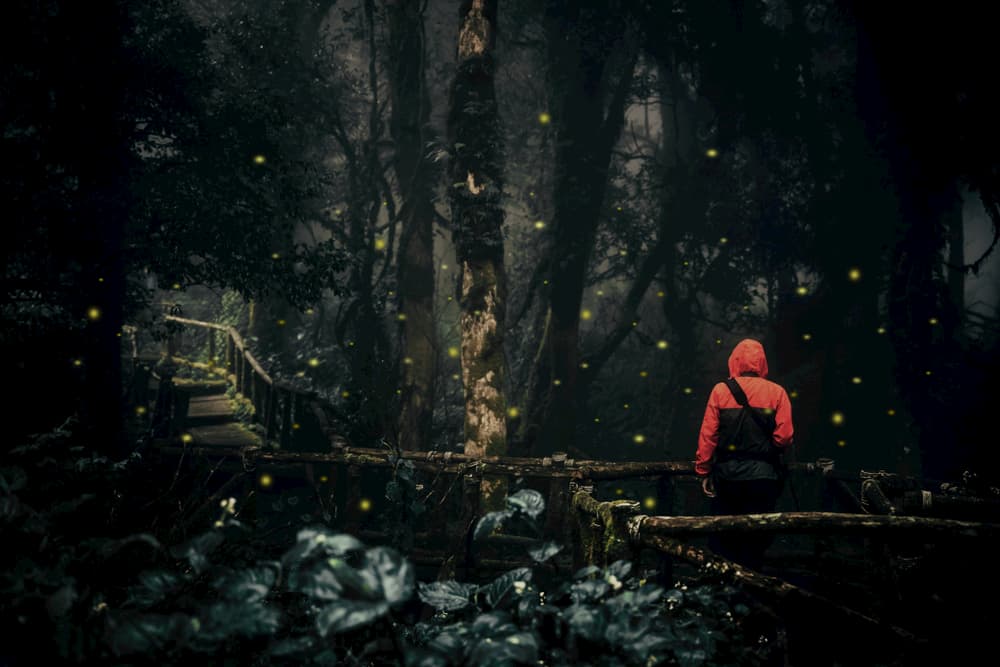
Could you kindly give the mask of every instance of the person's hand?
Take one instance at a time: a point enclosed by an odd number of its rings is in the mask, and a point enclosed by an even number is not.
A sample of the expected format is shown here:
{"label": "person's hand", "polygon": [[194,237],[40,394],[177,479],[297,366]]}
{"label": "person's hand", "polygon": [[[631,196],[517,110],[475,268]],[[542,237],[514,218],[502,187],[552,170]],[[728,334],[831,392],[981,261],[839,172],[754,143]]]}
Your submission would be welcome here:
{"label": "person's hand", "polygon": [[702,490],[706,497],[713,498],[716,496],[713,479],[709,476],[706,476],[702,478],[701,484]]}

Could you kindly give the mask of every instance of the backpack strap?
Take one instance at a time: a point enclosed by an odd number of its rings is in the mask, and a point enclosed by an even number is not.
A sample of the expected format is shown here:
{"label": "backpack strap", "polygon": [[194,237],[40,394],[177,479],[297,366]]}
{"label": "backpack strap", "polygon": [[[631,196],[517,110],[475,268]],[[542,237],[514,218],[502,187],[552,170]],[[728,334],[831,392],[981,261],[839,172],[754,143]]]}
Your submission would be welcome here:
{"label": "backpack strap", "polygon": [[736,400],[750,415],[764,434],[773,434],[774,429],[770,427],[761,415],[750,406],[746,395],[738,383],[734,378],[727,378],[724,382]]}

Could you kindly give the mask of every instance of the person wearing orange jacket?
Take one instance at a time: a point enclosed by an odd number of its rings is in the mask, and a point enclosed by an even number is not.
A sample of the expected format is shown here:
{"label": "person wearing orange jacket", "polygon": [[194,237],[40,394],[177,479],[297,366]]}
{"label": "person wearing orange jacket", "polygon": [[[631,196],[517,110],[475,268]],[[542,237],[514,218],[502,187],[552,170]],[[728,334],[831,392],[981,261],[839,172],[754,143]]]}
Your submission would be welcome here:
{"label": "person wearing orange jacket", "polygon": [[[700,431],[694,470],[700,478],[703,492],[712,499],[712,514],[723,515],[774,512],[784,481],[782,455],[793,443],[793,429],[790,400],[783,387],[767,379],[768,367],[763,345],[754,339],[744,339],[735,346],[728,360],[729,379],[715,385],[709,397]],[[755,570],[760,570],[764,553],[773,539],[768,534],[726,535],[709,540],[709,546],[720,555]]]}

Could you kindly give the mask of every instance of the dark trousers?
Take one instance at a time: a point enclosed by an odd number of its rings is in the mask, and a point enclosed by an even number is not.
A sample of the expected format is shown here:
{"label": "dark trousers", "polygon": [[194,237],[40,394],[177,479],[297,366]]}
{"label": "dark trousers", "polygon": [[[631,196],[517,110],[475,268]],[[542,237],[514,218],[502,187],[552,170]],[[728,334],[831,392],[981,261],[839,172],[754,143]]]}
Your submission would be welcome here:
{"label": "dark trousers", "polygon": [[[763,479],[740,481],[716,479],[715,484],[716,497],[712,501],[712,512],[716,515],[724,515],[766,513],[774,512],[782,487],[781,480]],[[773,540],[773,534],[748,532],[722,534],[709,538],[709,548],[721,556],[754,570],[760,570],[765,552]]]}

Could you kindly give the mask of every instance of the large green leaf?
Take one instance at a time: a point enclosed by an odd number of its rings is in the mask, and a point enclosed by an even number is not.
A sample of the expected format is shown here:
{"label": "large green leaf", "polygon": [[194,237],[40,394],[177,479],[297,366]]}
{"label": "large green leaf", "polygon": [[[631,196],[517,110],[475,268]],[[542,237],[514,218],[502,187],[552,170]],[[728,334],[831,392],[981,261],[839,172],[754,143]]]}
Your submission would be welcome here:
{"label": "large green leaf", "polygon": [[154,571],[145,571],[139,574],[139,581],[137,585],[129,587],[127,593],[128,597],[126,605],[147,609],[163,601],[169,593],[175,590],[182,580],[179,575],[165,571],[158,570]]}
{"label": "large green leaf", "polygon": [[529,568],[517,568],[499,576],[492,582],[481,587],[480,591],[485,594],[485,602],[491,609],[499,606],[502,602],[509,603],[516,595],[516,583],[521,582],[525,583],[530,582],[533,574]]}
{"label": "large green leaf", "polygon": [[474,584],[461,583],[453,580],[448,581],[425,583],[421,582],[418,586],[418,595],[422,601],[438,610],[449,611],[457,611],[468,607],[471,603],[471,595],[479,588]]}
{"label": "large green leaf", "polygon": [[564,611],[563,616],[572,632],[590,641],[598,641],[603,637],[606,625],[606,619],[602,609],[591,605],[573,604]]}
{"label": "large green leaf", "polygon": [[528,551],[530,557],[536,562],[541,563],[546,561],[561,551],[563,547],[559,543],[552,541],[548,541],[537,547],[533,548]]}
{"label": "large green leaf", "polygon": [[265,599],[280,576],[281,570],[280,562],[268,561],[247,569],[231,572],[219,579],[216,583],[216,587],[225,598],[232,601],[257,602]]}
{"label": "large green leaf", "polygon": [[405,601],[412,597],[415,585],[415,576],[413,566],[397,552],[391,548],[383,547],[377,547],[367,551],[365,559],[365,569],[374,574],[376,578],[383,597],[390,605],[395,605]]}
{"label": "large green leaf", "polygon": [[531,489],[521,489],[514,494],[507,497],[506,502],[508,509],[526,514],[533,519],[537,519],[545,510],[545,501],[543,495],[538,491]]}
{"label": "large green leaf", "polygon": [[390,608],[389,604],[384,601],[352,600],[343,599],[334,602],[322,609],[316,618],[316,627],[320,635],[325,637],[329,634],[336,634],[350,631],[369,624],[387,614]]}
{"label": "large green leaf", "polygon": [[513,515],[512,510],[501,510],[503,511],[490,512],[481,517],[477,523],[473,533],[473,540],[479,540],[490,535],[497,529],[504,525]]}
{"label": "large green leaf", "polygon": [[483,639],[474,647],[469,656],[469,664],[484,667],[497,667],[510,665],[515,663],[524,664],[536,664],[538,660],[538,642],[533,634],[525,632],[520,632],[501,637],[487,637]]}

